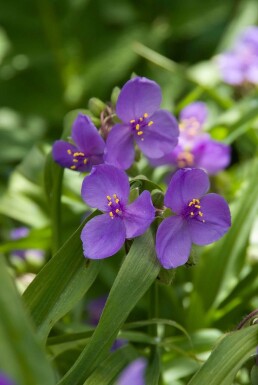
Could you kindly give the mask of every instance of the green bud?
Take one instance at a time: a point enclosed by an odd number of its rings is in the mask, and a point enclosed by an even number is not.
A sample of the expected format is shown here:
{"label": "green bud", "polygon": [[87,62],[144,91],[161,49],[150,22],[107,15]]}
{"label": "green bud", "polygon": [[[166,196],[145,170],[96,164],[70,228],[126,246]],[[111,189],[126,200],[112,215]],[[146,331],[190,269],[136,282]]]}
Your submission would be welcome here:
{"label": "green bud", "polygon": [[165,285],[169,285],[168,286],[172,284],[176,273],[176,271],[175,269],[171,269],[169,270],[161,268],[161,269],[157,278],[158,282]]}
{"label": "green bud", "polygon": [[120,88],[118,87],[114,87],[116,88],[113,88],[111,95],[111,102],[113,106],[116,106],[117,100],[120,93]]}
{"label": "green bud", "polygon": [[106,109],[106,104],[99,99],[94,97],[90,99],[89,98],[88,107],[91,112],[92,112],[95,117],[99,117],[102,111]]}
{"label": "green bud", "polygon": [[159,209],[162,209],[164,205],[164,195],[160,190],[156,189],[154,190],[153,190],[151,194],[153,203],[154,206]]}

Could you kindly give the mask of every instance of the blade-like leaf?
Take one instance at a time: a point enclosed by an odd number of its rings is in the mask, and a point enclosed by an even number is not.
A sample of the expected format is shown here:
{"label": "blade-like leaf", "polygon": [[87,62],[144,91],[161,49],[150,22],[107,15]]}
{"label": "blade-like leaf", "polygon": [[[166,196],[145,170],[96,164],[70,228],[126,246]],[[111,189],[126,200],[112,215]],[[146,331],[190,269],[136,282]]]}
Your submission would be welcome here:
{"label": "blade-like leaf", "polygon": [[160,267],[157,261],[154,246],[154,240],[150,230],[147,233],[135,240],[120,270],[112,287],[102,315],[89,344],[86,347],[72,368],[60,382],[59,385],[75,385],[82,384],[103,359],[112,345],[121,327],[131,311],[156,278],[159,272]]}
{"label": "blade-like leaf", "polygon": [[82,297],[92,285],[98,273],[100,261],[87,261],[83,256],[80,235],[82,229],[86,221],[92,218],[93,213],[75,232],[51,260],[47,264],[42,270],[24,293],[24,299],[34,321],[37,331],[38,336],[43,340],[46,338],[54,323],[69,311]]}
{"label": "blade-like leaf", "polygon": [[51,368],[32,331],[32,328],[8,272],[7,268],[4,263],[2,258],[0,258],[0,306],[1,310],[0,323],[0,369],[5,372],[20,385],[51,385],[55,384],[54,375]]}
{"label": "blade-like leaf", "polygon": [[255,350],[255,348],[258,344],[258,325],[255,325],[230,334],[222,339],[222,340],[214,350],[206,362],[190,381],[187,385],[198,385],[202,384],[217,385],[231,385],[236,374],[239,369],[248,358]]}

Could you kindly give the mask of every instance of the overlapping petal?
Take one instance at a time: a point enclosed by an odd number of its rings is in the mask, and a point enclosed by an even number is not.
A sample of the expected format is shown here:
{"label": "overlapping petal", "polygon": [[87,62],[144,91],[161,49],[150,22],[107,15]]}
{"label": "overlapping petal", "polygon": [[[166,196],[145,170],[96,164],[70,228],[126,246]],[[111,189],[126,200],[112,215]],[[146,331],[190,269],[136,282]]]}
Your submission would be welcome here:
{"label": "overlapping petal", "polygon": [[103,211],[108,211],[107,200],[107,196],[112,197],[115,193],[120,200],[121,204],[126,205],[128,200],[130,187],[127,175],[124,171],[113,166],[103,164],[105,165],[100,165],[93,168],[91,174],[83,180],[81,193],[84,200],[88,205],[92,207],[97,208]]}
{"label": "overlapping petal", "polygon": [[125,230],[125,226],[121,218],[119,217],[110,218],[109,214],[102,214],[91,219],[85,226],[82,231],[81,235],[81,239],[83,243],[83,250],[85,258],[94,259],[103,259],[111,256],[117,253],[122,246],[125,240],[126,231]]}
{"label": "overlapping petal", "polygon": [[224,198],[216,194],[212,193],[205,196],[201,199],[201,210],[203,214],[202,218],[205,222],[200,221],[195,219],[189,220],[189,229],[191,236],[192,242],[198,245],[206,245],[214,242],[221,238],[228,230],[231,225],[231,218],[229,208],[227,203]]}
{"label": "overlapping petal", "polygon": [[139,147],[146,156],[150,158],[159,158],[167,154],[172,151],[177,144],[178,140],[179,131],[178,124],[176,120],[171,113],[165,110],[159,110],[154,113],[150,118],[153,124],[143,129],[144,134],[141,136],[135,135],[136,141]]}
{"label": "overlapping petal", "polygon": [[204,195],[208,190],[210,185],[208,176],[203,170],[199,169],[184,168],[177,171],[172,178],[168,187],[165,197],[164,202],[166,206],[172,209],[175,213],[180,214],[186,204],[194,198],[198,199]]}
{"label": "overlapping petal", "polygon": [[206,138],[197,142],[192,150],[194,161],[195,166],[204,169],[208,174],[212,175],[217,173],[225,168],[229,165],[231,157],[231,151],[230,146],[210,139]]}
{"label": "overlapping petal", "polygon": [[131,119],[136,119],[142,117],[146,113],[152,115],[159,107],[162,99],[161,90],[158,84],[153,81],[143,77],[135,77],[127,82],[123,87],[120,93],[117,101],[116,110],[118,117],[125,123],[129,123]]}
{"label": "overlapping petal", "polygon": [[183,109],[180,114],[179,117],[180,120],[187,120],[193,118],[195,118],[200,124],[204,124],[205,120],[207,119],[208,111],[208,110],[205,103],[198,101],[190,104]]}
{"label": "overlapping petal", "polygon": [[75,120],[73,124],[72,131],[72,138],[75,143],[80,151],[84,152],[87,156],[94,154],[101,154],[104,152],[105,144],[104,140],[100,135],[97,129],[92,122],[89,117],[80,113]]}
{"label": "overlapping petal", "polygon": [[121,124],[116,124],[112,129],[108,136],[106,144],[106,148],[105,161],[106,163],[111,164],[119,168],[124,169],[128,169],[132,165],[134,158],[134,153],[133,136],[129,126]]}
{"label": "overlapping petal", "polygon": [[148,228],[154,219],[155,217],[155,210],[151,198],[149,191],[144,191],[132,204],[128,205],[124,213],[123,218],[124,223],[126,228],[126,238],[131,238],[139,236],[143,234]]}
{"label": "overlapping petal", "polygon": [[191,240],[188,228],[187,223],[181,216],[173,216],[163,220],[158,229],[156,237],[156,246],[157,256],[162,266],[167,269],[175,268],[182,265],[186,263],[189,257],[191,248]]}
{"label": "overlapping petal", "polygon": [[52,151],[53,157],[54,160],[63,167],[65,168],[69,168],[74,164],[73,162],[73,158],[72,154],[77,151],[77,148],[73,145],[69,143],[62,140],[59,140],[54,143]]}

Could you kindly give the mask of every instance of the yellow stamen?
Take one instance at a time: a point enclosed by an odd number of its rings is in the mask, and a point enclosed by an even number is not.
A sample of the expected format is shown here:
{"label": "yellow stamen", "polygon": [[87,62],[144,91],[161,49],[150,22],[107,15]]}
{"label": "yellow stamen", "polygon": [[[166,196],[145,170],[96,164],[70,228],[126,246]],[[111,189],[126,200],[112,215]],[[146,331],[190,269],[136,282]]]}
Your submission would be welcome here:
{"label": "yellow stamen", "polygon": [[114,214],[113,216],[113,212],[109,212],[110,217],[113,218]]}
{"label": "yellow stamen", "polygon": [[70,169],[74,169],[73,170],[77,168],[75,167],[77,166],[74,165],[70,166]]}
{"label": "yellow stamen", "polygon": [[202,207],[200,205],[196,205],[193,207],[200,209]]}
{"label": "yellow stamen", "polygon": [[143,131],[139,131],[138,130],[137,135],[139,135],[139,136],[143,134]]}
{"label": "yellow stamen", "polygon": [[119,203],[119,199],[116,199],[115,202],[116,203],[118,204]]}
{"label": "yellow stamen", "polygon": [[152,124],[155,122],[151,121],[148,123],[148,126],[154,125]]}
{"label": "yellow stamen", "polygon": [[130,120],[130,123],[135,123],[135,120]]}
{"label": "yellow stamen", "polygon": [[86,157],[83,162],[85,165],[87,164],[88,160]]}
{"label": "yellow stamen", "polygon": [[146,118],[148,117],[148,113],[144,113],[143,117],[144,115],[144,118]]}
{"label": "yellow stamen", "polygon": [[78,161],[78,159],[73,159],[73,162],[77,163]]}
{"label": "yellow stamen", "polygon": [[110,202],[112,198],[108,195],[106,197]]}
{"label": "yellow stamen", "polygon": [[142,116],[141,118],[138,119],[142,122],[143,120]]}
{"label": "yellow stamen", "polygon": [[117,198],[117,195],[115,194],[112,195],[114,196],[112,197]]}
{"label": "yellow stamen", "polygon": [[199,216],[201,216],[202,218],[203,214],[201,211],[200,211],[198,212]]}
{"label": "yellow stamen", "polygon": [[82,152],[76,152],[72,155],[76,157],[79,156],[84,156],[86,155]]}
{"label": "yellow stamen", "polygon": [[112,204],[112,202],[110,202],[109,201],[108,206],[111,206]]}
{"label": "yellow stamen", "polygon": [[135,126],[136,130],[138,130],[140,129],[140,125],[138,124],[136,124],[136,128]]}
{"label": "yellow stamen", "polygon": [[118,214],[120,211],[121,210],[117,209],[114,211]]}
{"label": "yellow stamen", "polygon": [[193,216],[194,216],[194,212],[191,212],[190,215]]}
{"label": "yellow stamen", "polygon": [[72,153],[73,152],[69,149],[68,148],[67,152],[70,156]]}

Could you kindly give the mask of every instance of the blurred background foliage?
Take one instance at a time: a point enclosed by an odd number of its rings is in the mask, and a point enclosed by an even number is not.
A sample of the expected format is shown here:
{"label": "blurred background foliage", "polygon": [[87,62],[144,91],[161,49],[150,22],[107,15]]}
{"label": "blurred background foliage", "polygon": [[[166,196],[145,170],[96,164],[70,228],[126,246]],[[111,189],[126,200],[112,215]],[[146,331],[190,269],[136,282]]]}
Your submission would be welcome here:
{"label": "blurred background foliage", "polygon": [[[107,102],[115,85],[120,87],[133,73],[153,79],[161,85],[164,99],[163,106],[176,114],[189,102],[199,98],[207,102],[210,114],[207,126],[213,137],[233,145],[233,156],[231,168],[212,179],[213,187],[231,201],[233,216],[233,230],[216,245],[205,249],[201,258],[199,249],[193,250],[193,261],[198,257],[198,266],[192,269],[183,267],[179,269],[172,287],[163,285],[159,286],[160,318],[172,319],[187,329],[191,335],[192,345],[182,333],[167,331],[161,321],[160,334],[165,336],[163,364],[165,384],[183,385],[199,367],[202,361],[222,333],[233,329],[243,317],[257,307],[258,273],[257,209],[258,203],[256,154],[258,141],[258,100],[257,88],[241,96],[232,88],[220,82],[214,59],[217,54],[230,47],[238,34],[244,27],[258,23],[257,0],[172,0],[93,0],[24,0],[20,1],[10,0],[1,5],[0,22],[0,207],[1,241],[0,252],[7,254],[14,248],[41,248],[47,251],[48,260],[52,243],[51,223],[52,215],[44,190],[44,166],[53,141],[59,138],[63,131],[69,132],[74,114],[71,110],[87,108],[89,98],[95,96]],[[60,244],[73,232],[85,215],[86,208],[80,197],[80,187],[83,176],[67,170],[64,175],[62,205],[62,237]],[[109,292],[121,261],[118,257],[104,261],[105,269],[101,269],[95,285],[88,295],[94,298]],[[77,330],[85,320],[85,302],[77,304],[74,310],[64,317],[53,333]],[[145,319],[148,311],[148,294],[146,294],[130,317],[130,321]],[[9,240],[9,230],[22,224],[29,227],[32,231],[24,240]],[[155,182],[161,182],[162,175],[143,164],[142,169]],[[57,367],[60,357],[66,357],[66,348],[54,346],[52,351]],[[34,272],[36,267],[16,265],[12,267],[18,276],[27,271]],[[126,338],[139,344],[141,350],[147,337],[127,334]],[[239,374],[236,384],[248,384],[247,368]],[[71,362],[71,355],[59,365],[59,374],[66,371]],[[77,354],[81,347],[77,344],[71,347]]]}

